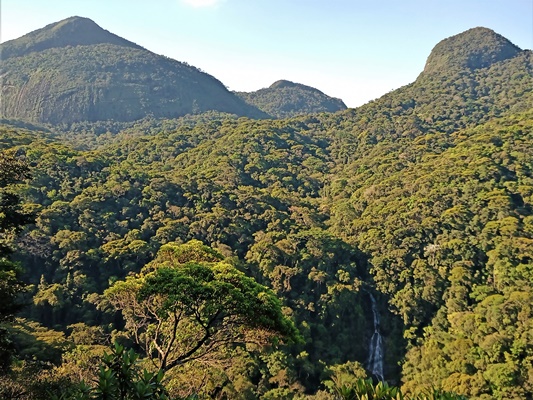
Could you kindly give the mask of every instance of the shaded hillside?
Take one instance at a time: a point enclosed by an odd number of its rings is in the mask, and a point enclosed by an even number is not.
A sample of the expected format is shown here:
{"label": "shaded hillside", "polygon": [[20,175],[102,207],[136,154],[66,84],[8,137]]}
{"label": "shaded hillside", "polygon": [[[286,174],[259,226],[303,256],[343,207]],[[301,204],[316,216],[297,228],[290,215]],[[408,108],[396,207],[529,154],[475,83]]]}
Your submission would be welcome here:
{"label": "shaded hillside", "polygon": [[285,80],[281,80],[276,82],[269,87],[253,92],[239,92],[235,93],[247,102],[270,115],[280,118],[284,118],[294,116],[300,114],[305,114],[325,112],[335,112],[341,110],[346,109],[346,105],[339,99],[328,96],[314,88]]}
{"label": "shaded hillside", "polygon": [[0,46],[3,56],[0,66],[0,75],[2,79],[2,98],[0,113],[2,117],[54,124],[101,120],[132,121],[148,116],[171,118],[213,110],[251,117],[267,116],[228,91],[221,82],[191,66],[150,52],[104,30],[88,19],[74,17],[57,23]]}

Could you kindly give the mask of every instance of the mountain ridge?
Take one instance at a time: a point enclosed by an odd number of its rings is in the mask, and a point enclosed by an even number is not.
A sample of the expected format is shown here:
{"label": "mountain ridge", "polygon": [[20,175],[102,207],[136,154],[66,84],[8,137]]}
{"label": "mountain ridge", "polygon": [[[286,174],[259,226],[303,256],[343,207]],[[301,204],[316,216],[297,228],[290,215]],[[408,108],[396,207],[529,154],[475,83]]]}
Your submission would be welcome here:
{"label": "mountain ridge", "polygon": [[5,42],[0,45],[0,59],[4,60],[13,57],[23,56],[33,52],[46,50],[52,48],[71,46],[102,44],[106,43],[111,44],[138,49],[145,49],[136,44],[110,32],[102,28],[91,19],[77,16],[74,16],[54,23],[49,24],[42,28],[33,31],[19,38]]}
{"label": "mountain ridge", "polygon": [[[10,119],[19,119],[35,123],[50,123],[55,124],[112,120],[127,122],[151,116],[158,118],[178,118],[185,115],[214,111],[254,118],[286,118],[301,114],[342,111],[347,108],[342,100],[328,96],[316,88],[282,79],[265,88],[252,92],[231,92],[217,79],[188,64],[159,55],[102,28],[90,19],[76,16],[46,26],[13,40],[0,44],[0,71],[3,101],[0,105],[0,117]],[[518,56],[524,52],[504,37],[487,28],[476,27],[442,40],[434,47],[429,55],[424,69],[413,84],[419,84],[431,76],[448,75],[463,71],[475,71]]]}
{"label": "mountain ridge", "polygon": [[84,121],[116,120],[124,122],[137,120],[150,115],[161,118],[173,118],[210,111],[216,111],[254,118],[269,118],[267,114],[248,104],[227,89],[218,79],[188,64],[154,53],[103,29],[90,19],[78,17],[72,17],[47,26],[22,37],[0,45],[0,51],[4,56],[0,63],[0,75],[3,81],[1,86],[3,100],[0,105],[0,114],[3,118],[24,120],[36,123],[67,124]]}

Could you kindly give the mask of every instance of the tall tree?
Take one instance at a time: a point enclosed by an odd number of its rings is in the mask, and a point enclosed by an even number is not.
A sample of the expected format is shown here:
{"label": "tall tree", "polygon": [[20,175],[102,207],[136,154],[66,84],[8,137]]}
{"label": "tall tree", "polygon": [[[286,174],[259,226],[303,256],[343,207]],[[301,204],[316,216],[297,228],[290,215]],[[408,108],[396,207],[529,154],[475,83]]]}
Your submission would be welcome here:
{"label": "tall tree", "polygon": [[170,244],[163,246],[154,262],[150,264],[138,275],[116,283],[104,293],[117,309],[121,310],[126,322],[126,328],[135,340],[153,360],[157,360],[159,369],[166,371],[193,360],[204,360],[216,357],[224,347],[248,343],[267,344],[268,340],[276,336],[291,339],[298,339],[298,333],[292,322],[282,314],[280,301],[271,290],[259,284],[229,264],[222,261],[213,262],[205,261],[220,258],[214,251],[196,241],[180,246]]}

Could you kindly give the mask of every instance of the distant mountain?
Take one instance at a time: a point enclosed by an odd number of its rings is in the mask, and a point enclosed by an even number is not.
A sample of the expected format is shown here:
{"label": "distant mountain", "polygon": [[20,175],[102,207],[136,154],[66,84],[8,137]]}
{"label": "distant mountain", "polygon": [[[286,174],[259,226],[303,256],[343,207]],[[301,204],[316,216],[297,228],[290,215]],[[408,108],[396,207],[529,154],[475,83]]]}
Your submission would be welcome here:
{"label": "distant mountain", "polygon": [[428,57],[425,68],[414,82],[389,93],[356,109],[349,109],[335,116],[339,118],[348,118],[358,121],[356,131],[365,132],[367,144],[390,139],[401,140],[436,131],[450,133],[460,129],[485,123],[495,117],[499,117],[511,112],[524,112],[533,107],[533,51],[520,49],[503,37],[488,28],[474,28],[442,41],[435,46]]}
{"label": "distant mountain", "polygon": [[496,62],[512,58],[522,51],[521,49],[502,36],[487,28],[477,27],[443,40],[436,45],[429,56],[424,69],[424,73],[438,73],[444,70],[457,69],[468,69],[473,70],[488,67]]}
{"label": "distant mountain", "polygon": [[276,82],[269,87],[253,92],[237,92],[238,95],[250,104],[271,115],[281,118],[302,114],[325,112],[335,112],[347,108],[342,100],[328,96],[314,88],[285,80],[281,80]]}
{"label": "distant mountain", "polygon": [[36,52],[46,50],[52,48],[60,48],[70,46],[105,44],[110,44],[137,49],[142,49],[142,47],[136,44],[111,33],[101,28],[93,21],[87,18],[79,17],[75,16],[56,23],[50,24],[42,28],[27,34],[18,39],[9,41],[1,45],[1,59],[5,60],[12,57],[17,57],[24,56],[32,52]]}
{"label": "distant mountain", "polygon": [[244,116],[259,118],[268,116],[226,89],[220,81],[192,66],[153,53],[135,44],[106,31],[87,18],[72,17],[0,45],[2,60],[0,64],[1,92],[0,116],[4,118],[15,118],[34,122],[58,124],[82,121],[99,121],[103,120],[132,121],[148,116],[171,118],[213,110]]}

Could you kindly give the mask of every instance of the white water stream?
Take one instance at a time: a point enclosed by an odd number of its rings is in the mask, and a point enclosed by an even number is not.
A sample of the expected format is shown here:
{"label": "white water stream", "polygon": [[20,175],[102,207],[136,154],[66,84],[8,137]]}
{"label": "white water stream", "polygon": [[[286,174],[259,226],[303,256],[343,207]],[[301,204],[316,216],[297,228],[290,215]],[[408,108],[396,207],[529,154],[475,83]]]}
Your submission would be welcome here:
{"label": "white water stream", "polygon": [[371,293],[369,293],[371,305],[373,316],[374,328],[374,332],[371,338],[369,350],[369,357],[368,364],[367,368],[375,378],[381,381],[384,381],[383,363],[383,339],[380,333],[380,321],[375,299]]}

